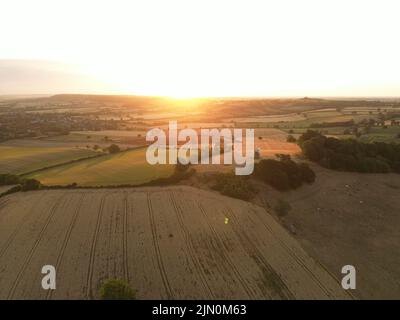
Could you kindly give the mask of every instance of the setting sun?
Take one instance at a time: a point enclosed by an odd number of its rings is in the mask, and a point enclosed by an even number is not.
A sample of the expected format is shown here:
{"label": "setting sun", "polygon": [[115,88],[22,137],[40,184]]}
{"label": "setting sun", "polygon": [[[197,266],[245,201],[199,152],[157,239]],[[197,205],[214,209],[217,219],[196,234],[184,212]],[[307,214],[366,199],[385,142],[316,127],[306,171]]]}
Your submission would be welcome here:
{"label": "setting sun", "polygon": [[314,0],[298,1],[178,1],[61,1],[39,0],[35,1],[12,0],[2,4],[0,59],[14,59],[52,61],[75,65],[87,78],[85,90],[83,82],[76,89],[68,82],[67,91],[91,91],[96,92],[170,96],[182,98],[212,96],[239,96],[372,95],[396,95],[399,91],[400,75],[398,31],[400,27],[397,1],[345,1],[323,2]]}

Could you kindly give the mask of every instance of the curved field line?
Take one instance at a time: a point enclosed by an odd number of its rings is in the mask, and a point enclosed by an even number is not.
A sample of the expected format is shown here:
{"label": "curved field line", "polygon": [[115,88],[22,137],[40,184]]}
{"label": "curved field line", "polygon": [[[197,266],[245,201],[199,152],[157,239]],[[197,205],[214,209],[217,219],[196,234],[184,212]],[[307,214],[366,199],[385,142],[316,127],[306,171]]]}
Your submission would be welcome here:
{"label": "curved field line", "polygon": [[7,300],[12,299],[13,296],[18,285],[32,258],[43,237],[43,236],[55,213],[60,204],[60,200],[64,198],[66,194],[63,194],[56,202],[53,206],[45,222],[45,223],[40,231],[39,235],[29,253],[27,258],[25,260],[23,265],[18,274],[8,295]]}
{"label": "curved field line", "polygon": [[19,231],[23,226],[27,220],[27,218],[34,210],[42,198],[44,197],[44,194],[42,194],[39,200],[39,201],[35,202],[35,203],[31,208],[24,216],[21,223],[19,223],[7,240],[4,246],[0,250],[0,260],[12,242]]}
{"label": "curved field line", "polygon": [[[244,289],[249,298],[254,298],[254,295],[252,291],[240,273],[237,269],[235,265],[231,260],[227,254],[223,253],[222,254],[222,255],[232,270],[234,274],[239,281],[241,285]],[[196,202],[196,203],[201,212],[202,213],[209,228],[212,232],[214,236],[218,241],[225,249],[227,252],[229,249],[216,231],[215,229],[210,223],[208,219],[208,216],[202,205],[197,201]]]}
{"label": "curved field line", "polygon": [[91,245],[90,257],[89,262],[87,278],[86,283],[86,298],[89,299],[93,299],[92,288],[93,272],[96,248],[98,236],[101,224],[103,212],[105,198],[107,197],[106,193],[101,199],[100,206],[97,219],[96,224],[95,230],[93,234]]}
{"label": "curved field line", "polygon": [[[74,213],[73,217],[69,226],[62,245],[61,249],[57,258],[56,267],[55,265],[55,270],[59,270],[60,265],[64,255],[64,253],[68,244],[72,231],[76,223],[83,201],[85,197],[85,193],[83,193],[79,201],[77,208]],[[48,290],[47,294],[46,299],[51,299],[52,294],[54,290]]]}
{"label": "curved field line", "polygon": [[177,204],[174,198],[172,190],[170,194],[170,199],[173,206],[175,210],[179,224],[184,234],[185,241],[190,257],[194,264],[195,268],[200,276],[202,284],[212,299],[216,299],[208,283],[202,267],[198,259],[194,248],[193,243],[190,237],[190,234],[183,221],[181,208]]}
{"label": "curved field line", "polygon": [[6,208],[7,203],[9,202],[9,198],[4,198],[6,199],[0,199],[0,212],[5,206]]}
{"label": "curved field line", "polygon": [[150,222],[154,248],[155,248],[157,261],[160,272],[164,286],[167,292],[167,296],[168,300],[173,298],[172,290],[170,286],[162,259],[161,253],[157,238],[157,231],[152,207],[150,197],[148,192],[147,194],[146,192],[149,211]]}
{"label": "curved field line", "polygon": [[128,204],[127,195],[125,191],[124,194],[124,207],[123,228],[123,254],[124,274],[125,280],[129,283],[129,275],[128,256],[128,222],[129,224],[128,217]]}
{"label": "curved field line", "polygon": [[[269,226],[261,219],[259,219],[265,227],[281,245],[296,261],[310,276],[317,284],[321,289],[328,297],[332,297],[331,293],[329,291],[314,274],[302,260],[302,259],[298,257],[294,250],[293,250],[288,246],[280,238],[276,236]],[[316,261],[314,262],[318,263],[320,266],[324,267]],[[258,216],[257,212],[256,213]]]}
{"label": "curved field line", "polygon": [[[281,278],[265,259],[260,250],[256,247],[248,236],[244,232],[240,232],[236,227],[233,228],[239,239],[242,245],[253,259],[258,260],[257,264],[261,263],[272,277],[272,279],[277,288],[271,288],[283,299],[295,299],[295,297]],[[240,225],[233,213],[230,207],[226,207],[230,214],[230,220],[233,226],[238,226]]]}
{"label": "curved field line", "polygon": [[[7,207],[7,206],[10,201],[10,199],[8,198],[4,199],[0,199],[1,203],[0,201],[0,213],[1,215],[2,210]],[[0,219],[2,218],[0,214]]]}

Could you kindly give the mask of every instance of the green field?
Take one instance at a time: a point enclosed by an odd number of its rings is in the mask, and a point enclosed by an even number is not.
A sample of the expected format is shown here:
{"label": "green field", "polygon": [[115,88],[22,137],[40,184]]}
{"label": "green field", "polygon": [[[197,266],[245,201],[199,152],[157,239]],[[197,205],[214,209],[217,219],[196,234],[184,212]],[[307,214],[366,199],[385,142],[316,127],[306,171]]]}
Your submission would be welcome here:
{"label": "green field", "polygon": [[400,143],[400,139],[398,136],[400,133],[400,126],[394,126],[390,127],[386,127],[388,128],[380,127],[375,127],[371,128],[370,133],[364,135],[360,137],[360,141],[370,143],[375,142],[396,143]]}
{"label": "green field", "polygon": [[168,177],[173,173],[174,165],[150,165],[146,162],[145,151],[144,147],[139,149],[112,154],[97,158],[85,160],[75,163],[69,164],[46,170],[30,175],[31,178],[37,179],[46,185],[64,185],[76,183],[81,186],[99,186],[128,184],[133,185],[138,185],[163,177]]}
{"label": "green field", "polygon": [[89,149],[60,147],[30,147],[8,146],[0,146],[0,173],[4,173],[21,174],[26,173],[46,167],[55,165],[78,159],[96,155],[95,151]]}

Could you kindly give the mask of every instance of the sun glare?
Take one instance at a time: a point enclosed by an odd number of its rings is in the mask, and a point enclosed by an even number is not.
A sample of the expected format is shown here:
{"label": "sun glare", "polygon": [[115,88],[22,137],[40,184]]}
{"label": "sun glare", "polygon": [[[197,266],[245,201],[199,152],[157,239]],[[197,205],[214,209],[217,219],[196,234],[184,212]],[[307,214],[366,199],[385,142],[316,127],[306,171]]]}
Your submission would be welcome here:
{"label": "sun glare", "polygon": [[[276,1],[237,1],[225,0],[183,1],[179,0],[163,1],[118,1],[113,2],[91,1],[59,1],[55,6],[53,1],[46,0],[30,1],[8,1],[0,23],[0,30],[5,30],[0,45],[0,58],[52,60],[79,64],[86,72],[104,84],[99,90],[109,89],[107,93],[120,93],[169,96],[179,98],[215,96],[354,95],[394,95],[400,88],[400,65],[398,61],[400,45],[397,40],[399,27],[398,2],[387,0],[384,5],[379,1],[343,1],[325,2],[314,0],[294,1],[290,0]],[[16,23],[15,15],[25,24]]]}

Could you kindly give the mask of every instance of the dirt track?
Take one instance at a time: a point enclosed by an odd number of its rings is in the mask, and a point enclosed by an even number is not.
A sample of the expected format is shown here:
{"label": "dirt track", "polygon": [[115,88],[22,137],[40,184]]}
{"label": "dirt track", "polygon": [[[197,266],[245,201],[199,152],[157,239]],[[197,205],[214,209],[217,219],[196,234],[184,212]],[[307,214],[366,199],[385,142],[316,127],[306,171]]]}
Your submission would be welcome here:
{"label": "dirt track", "polygon": [[[137,293],[139,299],[303,299],[313,299],[350,298],[337,282],[319,263],[311,259],[293,238],[262,208],[252,204],[192,188],[181,187],[101,190],[77,190],[43,191],[20,193],[2,198],[0,206],[0,299],[75,299],[98,298],[100,284],[108,278],[119,278],[127,280]],[[54,292],[41,289],[41,267],[46,264],[55,265],[57,272],[57,288]]]}

